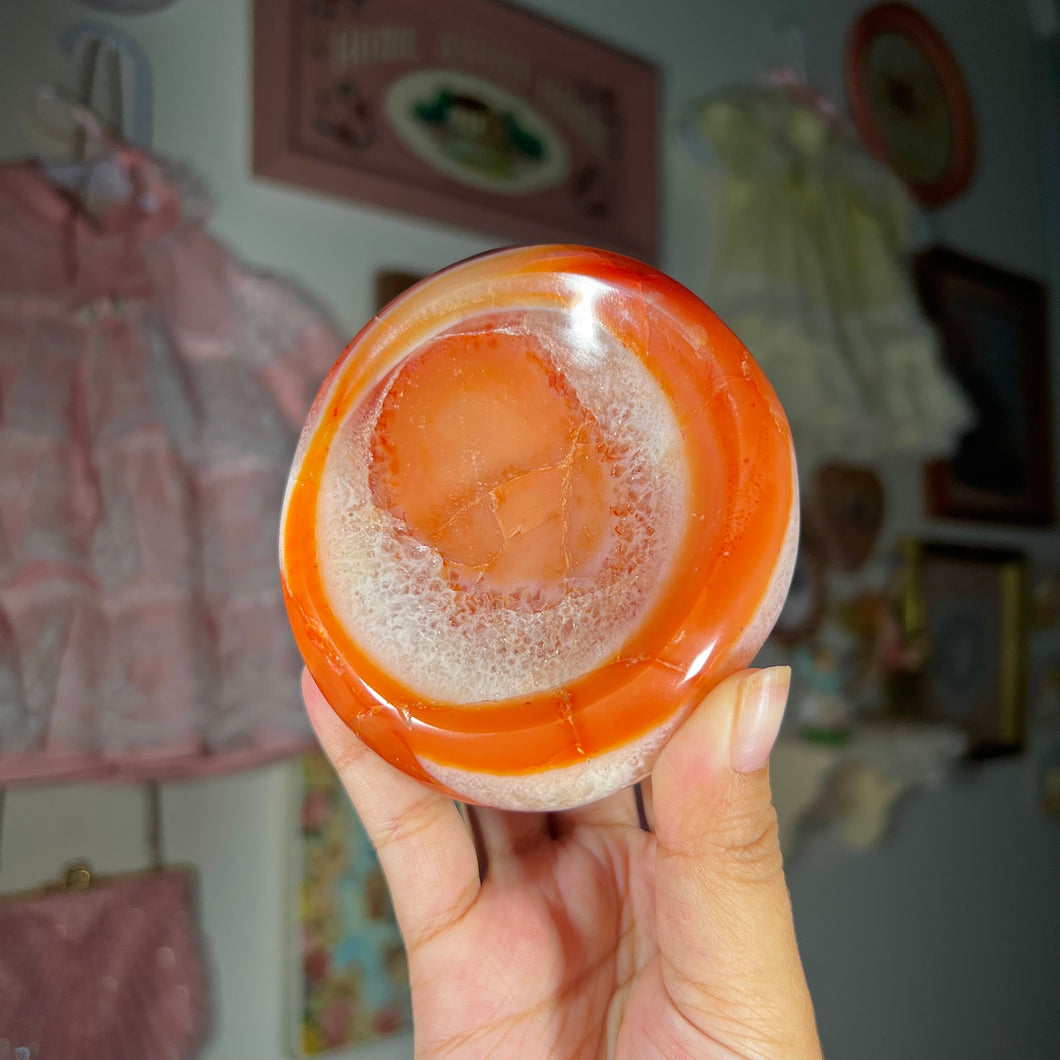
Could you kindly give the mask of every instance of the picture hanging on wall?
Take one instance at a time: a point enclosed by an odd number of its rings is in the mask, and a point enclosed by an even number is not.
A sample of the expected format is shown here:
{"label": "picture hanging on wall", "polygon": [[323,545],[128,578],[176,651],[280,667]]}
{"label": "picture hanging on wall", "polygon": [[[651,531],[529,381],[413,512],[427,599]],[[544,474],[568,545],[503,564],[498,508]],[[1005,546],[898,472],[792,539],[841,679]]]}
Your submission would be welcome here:
{"label": "picture hanging on wall", "polygon": [[314,1057],[341,1049],[343,1057],[357,1057],[359,1048],[374,1059],[407,1057],[412,1051],[411,999],[404,945],[392,910],[387,885],[374,850],[332,766],[322,753],[314,752],[302,756],[295,766],[292,833],[293,892],[287,906],[291,909],[290,1006],[291,1047],[295,1056]]}
{"label": "picture hanging on wall", "polygon": [[651,64],[519,8],[485,0],[255,0],[253,172],[259,176],[520,241],[590,243],[653,262],[657,254],[656,70]]}
{"label": "picture hanging on wall", "polygon": [[969,753],[974,757],[1019,752],[1024,745],[1028,641],[1027,618],[1027,564],[1024,555],[1014,551],[913,540],[905,541],[906,579],[903,606],[905,633],[912,638],[922,638],[926,651],[921,683],[919,710],[929,721],[950,723],[964,730],[969,738]]}
{"label": "picture hanging on wall", "polygon": [[922,253],[916,261],[916,280],[926,312],[938,329],[944,360],[967,394],[976,418],[960,439],[950,459],[930,462],[925,473],[928,514],[938,517],[1024,525],[1050,525],[1055,517],[1045,288],[1040,283],[939,246]]}
{"label": "picture hanging on wall", "polygon": [[848,34],[845,57],[846,88],[852,118],[870,150],[900,175],[923,206],[938,207],[960,195],[974,176],[977,153],[976,123],[971,97],[958,61],[938,29],[918,10],[902,2],[884,2],[868,9],[856,20]]}

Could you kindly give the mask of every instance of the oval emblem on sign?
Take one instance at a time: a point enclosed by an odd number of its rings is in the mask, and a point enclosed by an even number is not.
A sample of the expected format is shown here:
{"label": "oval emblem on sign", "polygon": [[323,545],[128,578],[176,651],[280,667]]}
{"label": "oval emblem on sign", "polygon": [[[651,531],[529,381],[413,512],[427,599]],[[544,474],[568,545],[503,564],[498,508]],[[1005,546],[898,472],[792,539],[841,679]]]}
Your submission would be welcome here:
{"label": "oval emblem on sign", "polygon": [[388,90],[385,104],[388,117],[405,146],[433,168],[466,185],[488,191],[512,195],[533,193],[555,186],[565,178],[569,169],[569,155],[563,138],[553,125],[525,100],[479,77],[456,71],[434,69],[417,71],[399,79]]}

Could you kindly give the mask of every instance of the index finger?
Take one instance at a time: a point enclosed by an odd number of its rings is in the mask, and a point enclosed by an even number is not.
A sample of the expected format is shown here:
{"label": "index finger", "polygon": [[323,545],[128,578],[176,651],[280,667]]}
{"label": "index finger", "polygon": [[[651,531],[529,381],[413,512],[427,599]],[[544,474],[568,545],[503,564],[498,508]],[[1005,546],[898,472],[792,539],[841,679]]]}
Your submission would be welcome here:
{"label": "index finger", "polygon": [[396,917],[409,951],[461,919],[476,899],[480,885],[477,855],[472,838],[453,800],[428,789],[390,765],[364,744],[334,712],[307,671],[302,674],[302,694],[309,717],[323,750],[335,768],[378,855],[391,892]]}

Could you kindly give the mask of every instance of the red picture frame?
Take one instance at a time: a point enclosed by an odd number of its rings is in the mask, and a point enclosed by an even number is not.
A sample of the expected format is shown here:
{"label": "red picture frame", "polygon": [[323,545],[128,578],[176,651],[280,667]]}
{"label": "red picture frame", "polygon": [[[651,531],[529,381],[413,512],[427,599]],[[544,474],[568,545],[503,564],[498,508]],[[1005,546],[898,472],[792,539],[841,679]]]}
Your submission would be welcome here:
{"label": "red picture frame", "polygon": [[[972,180],[977,160],[976,120],[969,90],[956,58],[938,29],[917,9],[900,2],[886,2],[869,9],[856,20],[848,34],[845,55],[845,82],[851,117],[870,151],[889,165],[906,181],[916,198],[926,207],[938,207],[960,195]],[[922,147],[934,150],[942,140],[931,125],[925,96],[940,89],[945,99],[947,157],[926,177],[917,150],[917,136]],[[907,49],[907,58],[919,52],[920,77],[895,55],[895,45]],[[881,106],[881,91],[891,105]],[[919,119],[927,124],[918,130],[915,123]]]}
{"label": "red picture frame", "polygon": [[613,249],[652,263],[658,255],[657,76],[650,63],[520,9],[491,0],[255,0],[253,173],[292,185],[495,234],[519,242],[578,242]]}

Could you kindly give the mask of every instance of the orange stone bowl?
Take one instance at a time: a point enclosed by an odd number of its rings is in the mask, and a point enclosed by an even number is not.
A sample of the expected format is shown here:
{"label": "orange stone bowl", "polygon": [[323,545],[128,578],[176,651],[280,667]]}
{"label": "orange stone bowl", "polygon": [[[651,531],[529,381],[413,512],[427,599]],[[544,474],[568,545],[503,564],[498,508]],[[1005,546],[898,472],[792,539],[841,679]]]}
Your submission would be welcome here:
{"label": "orange stone bowl", "polygon": [[499,250],[453,266],[420,283],[390,304],[357,335],[324,381],[307,421],[293,464],[280,525],[280,566],[290,622],[308,669],[333,708],[365,743],[411,777],[464,801],[514,809],[559,809],[591,802],[646,777],[667,737],[710,688],[754,658],[779,614],[790,581],[798,538],[798,489],[790,431],[776,396],[746,349],[707,306],[666,275],[626,257],[572,245]]}

